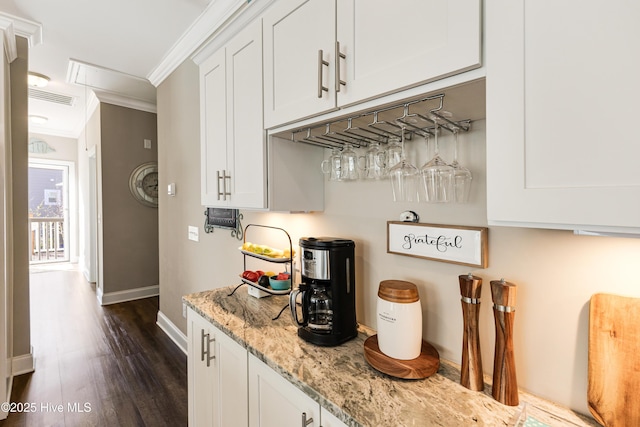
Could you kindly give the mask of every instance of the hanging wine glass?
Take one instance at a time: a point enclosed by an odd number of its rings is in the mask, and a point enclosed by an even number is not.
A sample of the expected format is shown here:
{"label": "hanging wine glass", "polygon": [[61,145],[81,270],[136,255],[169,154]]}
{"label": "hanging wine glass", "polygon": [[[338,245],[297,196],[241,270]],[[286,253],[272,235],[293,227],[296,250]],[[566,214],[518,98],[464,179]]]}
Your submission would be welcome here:
{"label": "hanging wine glass", "polygon": [[363,159],[364,161],[363,174],[365,179],[379,179],[384,176],[385,162],[385,151],[380,148],[380,144],[376,141],[371,141]]}
{"label": "hanging wine glass", "polygon": [[344,181],[349,181],[358,180],[359,176],[358,157],[353,148],[353,145],[349,143],[345,143],[343,149],[341,153],[340,166],[340,179]]}
{"label": "hanging wine glass", "polygon": [[439,130],[438,117],[434,115],[430,118],[434,121],[434,157],[419,169],[422,179],[422,193],[426,202],[435,203],[440,203],[452,201],[453,185],[453,168],[449,165],[440,157],[439,152],[438,138]]}
{"label": "hanging wine glass", "polygon": [[453,190],[455,203],[465,203],[468,201],[471,187],[472,175],[469,170],[458,163],[458,138],[459,128],[454,127],[453,131],[454,137],[454,148],[453,161],[450,166],[453,168]]}
{"label": "hanging wine glass", "polygon": [[321,169],[323,173],[329,175],[329,181],[337,181],[341,180],[341,154],[339,148],[333,148],[330,156],[328,160],[323,160],[321,163]]}
{"label": "hanging wine glass", "polygon": [[401,161],[389,169],[389,174],[392,186],[394,201],[399,202],[413,202],[418,201],[418,186],[419,170],[413,165],[407,161],[404,146],[404,127],[401,128]]}
{"label": "hanging wine glass", "polygon": [[395,136],[391,136],[389,140],[386,150],[384,151],[383,162],[384,160],[383,169],[383,177],[388,177],[389,175],[390,169],[401,161],[403,149],[401,143],[401,139]]}

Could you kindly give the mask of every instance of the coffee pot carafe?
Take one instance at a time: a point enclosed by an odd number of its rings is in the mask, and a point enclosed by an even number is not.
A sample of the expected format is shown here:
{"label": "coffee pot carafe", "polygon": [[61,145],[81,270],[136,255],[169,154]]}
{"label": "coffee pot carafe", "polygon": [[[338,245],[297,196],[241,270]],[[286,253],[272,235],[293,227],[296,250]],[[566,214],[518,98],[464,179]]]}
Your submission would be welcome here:
{"label": "coffee pot carafe", "polygon": [[298,327],[298,335],[305,340],[318,345],[329,346],[337,345],[355,337],[357,333],[355,309],[354,242],[350,240],[326,237],[314,238],[300,238],[301,276],[301,285],[290,293],[290,307],[293,319]]}

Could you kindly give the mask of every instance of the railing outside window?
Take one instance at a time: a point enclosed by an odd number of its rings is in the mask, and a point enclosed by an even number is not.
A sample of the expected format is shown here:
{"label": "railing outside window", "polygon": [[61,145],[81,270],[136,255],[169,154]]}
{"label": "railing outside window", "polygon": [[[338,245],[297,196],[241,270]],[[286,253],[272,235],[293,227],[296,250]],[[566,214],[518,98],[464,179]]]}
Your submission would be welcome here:
{"label": "railing outside window", "polygon": [[29,218],[31,263],[44,262],[64,261],[68,259],[65,246],[65,241],[64,218]]}

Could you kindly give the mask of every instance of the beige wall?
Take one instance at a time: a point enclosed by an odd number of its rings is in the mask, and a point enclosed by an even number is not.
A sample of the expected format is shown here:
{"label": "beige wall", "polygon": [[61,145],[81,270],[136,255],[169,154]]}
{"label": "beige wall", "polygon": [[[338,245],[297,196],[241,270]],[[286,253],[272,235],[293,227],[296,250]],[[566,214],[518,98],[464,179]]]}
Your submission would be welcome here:
{"label": "beige wall", "polygon": [[[325,183],[325,212],[309,214],[284,214],[243,211],[244,224],[255,223],[281,226],[287,229],[295,240],[304,235],[330,235],[356,240],[357,312],[359,322],[376,328],[375,309],[377,287],[381,280],[393,278],[412,281],[418,285],[423,309],[424,338],[435,345],[443,358],[461,363],[462,324],[458,275],[471,272],[484,279],[480,322],[483,364],[487,375],[492,372],[494,332],[489,281],[503,278],[518,285],[518,307],[515,320],[515,348],[518,378],[520,387],[586,413],[588,304],[591,295],[598,292],[610,292],[640,297],[640,290],[635,267],[640,256],[640,240],[599,237],[574,236],[571,232],[532,229],[491,227],[489,231],[489,268],[482,270],[386,253],[386,220],[396,220],[403,210],[410,209],[419,213],[421,222],[486,226],[485,145],[484,121],[474,122],[472,132],[461,136],[461,162],[474,172],[472,201],[466,205],[401,204],[392,202],[389,182]],[[182,315],[180,297],[184,294],[234,284],[243,266],[238,241],[220,229],[209,235],[202,233],[203,209],[200,205],[198,119],[198,69],[188,60],[158,87],[158,114],[160,186],[163,190],[169,182],[176,182],[177,194],[171,198],[162,190],[160,201],[160,310],[185,333],[186,322]],[[409,146],[420,165],[426,158],[424,142],[412,141]],[[200,242],[187,241],[188,225],[199,226]],[[449,158],[451,141],[443,138],[444,155]]]}
{"label": "beige wall", "polygon": [[[157,133],[156,114],[103,103],[100,108],[100,149],[102,205],[103,252],[102,261],[104,294],[149,286],[158,285],[158,209],[145,206],[135,200],[129,191],[129,178],[132,171],[142,163],[157,160]],[[144,149],[143,140],[149,138],[152,142],[152,149]]]}
{"label": "beige wall", "polygon": [[[204,207],[200,206],[199,120],[198,70],[192,62],[187,61],[173,73],[172,77],[164,81],[157,91],[158,119],[158,158],[160,187],[159,200],[160,308],[184,333],[187,321],[182,318],[182,309],[180,299],[183,294],[215,286],[222,274],[228,274],[225,267],[224,251],[233,249],[214,244],[230,240],[222,232],[204,236],[202,229]],[[201,234],[200,244],[186,240],[188,225],[198,226]],[[168,196],[165,190],[170,182],[176,184],[176,196]],[[228,276],[217,285],[218,287],[232,279]]]}
{"label": "beige wall", "polygon": [[14,356],[29,354],[30,350],[29,292],[28,227],[28,155],[27,151],[28,131],[28,105],[27,88],[28,56],[28,44],[26,38],[16,37],[19,57],[10,64],[11,84],[11,121],[12,181],[13,229],[13,291],[14,303],[13,307],[14,317]]}

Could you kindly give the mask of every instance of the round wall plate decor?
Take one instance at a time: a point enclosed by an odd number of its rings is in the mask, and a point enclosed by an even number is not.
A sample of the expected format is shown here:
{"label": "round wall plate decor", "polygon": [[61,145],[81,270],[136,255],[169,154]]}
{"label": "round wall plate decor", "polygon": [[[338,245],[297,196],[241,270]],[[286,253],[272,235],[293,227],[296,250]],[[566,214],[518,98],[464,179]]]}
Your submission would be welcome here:
{"label": "round wall plate decor", "polygon": [[157,162],[147,162],[140,165],[133,170],[130,176],[129,184],[130,190],[135,199],[146,206],[154,207],[158,207],[158,177]]}

